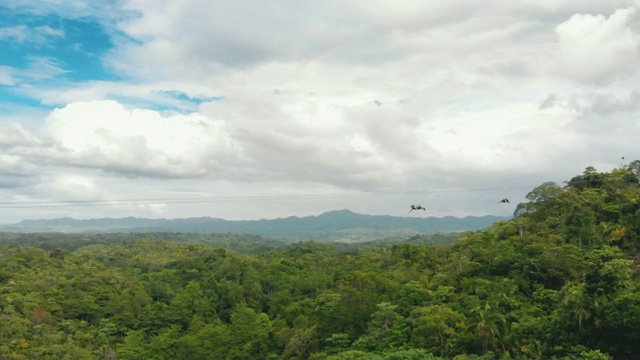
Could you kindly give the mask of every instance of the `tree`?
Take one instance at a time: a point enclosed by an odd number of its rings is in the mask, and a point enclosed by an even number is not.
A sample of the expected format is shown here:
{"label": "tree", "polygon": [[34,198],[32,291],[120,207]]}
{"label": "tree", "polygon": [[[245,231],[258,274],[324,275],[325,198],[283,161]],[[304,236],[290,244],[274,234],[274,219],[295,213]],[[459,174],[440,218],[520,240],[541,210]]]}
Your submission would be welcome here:
{"label": "tree", "polygon": [[130,330],[126,335],[123,340],[122,344],[118,345],[116,349],[117,358],[121,360],[134,360],[139,359],[148,358],[149,356],[146,349],[147,346],[145,342],[145,333],[141,330]]}
{"label": "tree", "polygon": [[600,173],[592,166],[588,166],[584,171],[582,175],[576,176],[567,182],[567,188],[574,188],[578,190],[584,190],[587,188],[596,188],[601,187],[604,181],[604,174]]}
{"label": "tree", "polygon": [[636,179],[640,180],[640,160],[635,160],[631,162],[630,162],[628,166],[626,167],[636,178]]}
{"label": "tree", "polygon": [[474,334],[480,338],[482,346],[482,354],[487,354],[490,348],[496,349],[499,340],[505,335],[506,327],[506,316],[495,311],[487,301],[483,306],[478,306],[471,311],[473,316],[470,320],[471,322],[468,327]]}
{"label": "tree", "polygon": [[325,351],[330,354],[334,354],[339,353],[346,350],[350,347],[351,343],[348,334],[342,333],[333,333],[329,338],[325,339]]}
{"label": "tree", "polygon": [[417,307],[412,312],[408,320],[412,328],[411,335],[411,344],[417,347],[424,348],[433,353],[440,355],[446,355],[446,347],[448,339],[460,333],[464,328],[465,316],[453,310],[447,305],[433,305],[431,306]]}
{"label": "tree", "polygon": [[585,332],[591,327],[596,308],[599,304],[590,297],[586,290],[584,282],[578,284],[567,284],[562,290],[563,297],[561,305],[556,312],[556,318],[561,327],[567,328],[569,333],[575,333],[579,336],[585,336]]}
{"label": "tree", "polygon": [[535,213],[541,211],[545,206],[549,206],[551,201],[563,193],[563,189],[554,182],[546,182],[535,188],[525,196],[530,201],[527,203],[521,203],[517,205],[513,216],[518,217]]}
{"label": "tree", "polygon": [[263,313],[258,313],[242,304],[238,304],[231,315],[231,324],[230,328],[233,341],[233,346],[231,353],[231,358],[248,359],[266,359],[269,353],[273,350],[274,346],[273,331],[271,322],[267,315]]}
{"label": "tree", "polygon": [[194,316],[187,333],[180,338],[179,351],[177,355],[177,359],[212,360],[226,358],[232,348],[232,341],[230,331],[227,326],[218,320],[211,323],[206,323],[200,316]]}
{"label": "tree", "polygon": [[396,311],[397,306],[387,302],[377,303],[377,310],[372,314],[371,319],[367,326],[366,334],[355,342],[354,346],[369,350],[384,350],[398,347],[406,342],[407,332],[407,325],[404,317]]}

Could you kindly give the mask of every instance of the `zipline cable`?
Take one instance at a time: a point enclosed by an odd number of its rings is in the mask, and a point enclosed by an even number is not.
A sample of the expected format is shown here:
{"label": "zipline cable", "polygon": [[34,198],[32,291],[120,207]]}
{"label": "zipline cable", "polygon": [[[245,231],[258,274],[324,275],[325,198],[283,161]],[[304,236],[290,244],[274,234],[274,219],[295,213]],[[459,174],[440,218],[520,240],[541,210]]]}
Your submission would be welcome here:
{"label": "zipline cable", "polygon": [[[144,205],[167,204],[181,204],[204,203],[255,201],[282,200],[290,199],[294,200],[301,199],[306,199],[310,200],[328,198],[339,198],[351,195],[352,194],[302,194],[242,196],[183,198],[144,198],[124,199],[102,200],[49,200],[27,201],[0,202],[0,209],[50,208],[61,207],[88,207],[111,206],[129,206]],[[531,186],[520,186],[516,187],[498,187],[484,188],[462,189],[444,189],[424,191],[417,191],[423,194],[452,193],[462,192],[501,191],[512,189],[532,188]]]}

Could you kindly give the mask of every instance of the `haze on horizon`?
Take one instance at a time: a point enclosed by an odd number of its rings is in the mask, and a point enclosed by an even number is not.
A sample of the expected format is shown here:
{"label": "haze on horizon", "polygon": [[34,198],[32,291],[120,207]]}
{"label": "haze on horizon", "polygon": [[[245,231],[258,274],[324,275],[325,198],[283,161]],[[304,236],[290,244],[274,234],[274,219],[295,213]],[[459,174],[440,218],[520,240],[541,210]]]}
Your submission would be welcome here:
{"label": "haze on horizon", "polygon": [[[29,219],[70,217],[80,219],[111,217],[178,218],[207,216],[232,220],[315,215],[340,208],[371,215],[420,216],[510,215],[529,191],[548,180],[561,184],[590,166],[604,172],[640,157],[640,0],[468,1],[433,2],[376,0],[365,2],[214,1],[86,0],[5,0],[0,6],[0,224]],[[428,210],[420,215],[408,213],[410,204],[421,204]],[[511,205],[497,204],[503,196],[511,199]]]}

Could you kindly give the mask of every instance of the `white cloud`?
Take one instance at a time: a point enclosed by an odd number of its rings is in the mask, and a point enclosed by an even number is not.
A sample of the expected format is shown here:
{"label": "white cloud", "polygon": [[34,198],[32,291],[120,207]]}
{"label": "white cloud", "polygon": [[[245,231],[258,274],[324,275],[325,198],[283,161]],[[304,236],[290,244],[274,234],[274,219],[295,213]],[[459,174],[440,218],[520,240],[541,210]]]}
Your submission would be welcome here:
{"label": "white cloud", "polygon": [[21,43],[25,42],[28,36],[28,28],[23,25],[18,26],[4,28],[0,28],[0,39],[7,41],[12,40]]}
{"label": "white cloud", "polygon": [[538,108],[538,110],[544,110],[550,108],[551,108],[555,105],[557,98],[556,94],[551,93],[541,102]]}
{"label": "white cloud", "polygon": [[640,89],[634,89],[627,94],[603,93],[591,92],[572,97],[568,104],[571,110],[584,116],[591,116],[600,117],[605,120],[613,116],[622,114],[630,122],[636,122],[632,115],[640,113]]}
{"label": "white cloud", "polygon": [[12,123],[6,126],[0,125],[0,147],[7,146],[16,146],[21,145],[26,146],[34,144],[37,144],[38,141],[36,137],[31,134],[19,123]]}
{"label": "white cloud", "polygon": [[222,123],[196,114],[165,117],[152,110],[128,110],[115,101],[76,102],[53,111],[46,121],[44,132],[50,147],[28,148],[19,149],[20,155],[37,157],[56,163],[81,167],[96,168],[132,176],[188,177],[201,176],[209,172],[219,172],[221,164],[233,164],[236,149],[230,140]]}
{"label": "white cloud", "polygon": [[560,45],[561,57],[557,74],[582,82],[612,81],[621,76],[627,76],[638,72],[638,63],[640,63],[640,28],[631,26],[632,22],[640,23],[637,6],[617,10],[607,18],[603,15],[581,14],[573,15],[570,19],[556,27]]}
{"label": "white cloud", "polygon": [[224,119],[229,132],[241,147],[252,169],[251,176],[292,180],[340,183],[345,186],[352,186],[351,181],[364,185],[383,181],[389,182],[380,177],[365,179],[367,174],[385,171],[389,169],[385,159],[372,152],[365,152],[361,147],[356,150],[350,143],[357,134],[349,120],[343,117],[341,105],[306,99],[292,100],[283,95],[255,96],[263,100],[258,101],[249,96],[212,103],[202,107],[203,113],[212,118]]}
{"label": "white cloud", "polygon": [[97,186],[95,177],[90,177],[86,175],[67,173],[57,175],[47,183],[47,190],[55,193],[57,197],[65,200],[74,199],[86,201],[95,200],[101,200],[104,195],[102,190]]}
{"label": "white cloud", "polygon": [[67,73],[68,71],[63,68],[56,59],[51,58],[47,57],[31,57],[29,65],[27,69],[19,71],[20,76],[28,78],[30,80],[43,80],[53,78],[60,75]]}
{"label": "white cloud", "polygon": [[[92,17],[101,20],[111,20],[111,15],[115,12],[119,12],[115,0],[93,1],[85,1],[81,0],[77,1],[59,0],[3,0],[2,6],[6,8],[12,9],[18,13],[26,13],[41,16],[46,16],[54,14],[67,18],[81,18]],[[114,18],[120,18],[124,15],[120,13]]]}
{"label": "white cloud", "polygon": [[21,175],[25,175],[34,171],[35,167],[30,164],[22,162],[20,156],[2,154],[0,157],[0,165],[2,165],[2,173],[5,174]]}
{"label": "white cloud", "polygon": [[52,38],[57,38],[64,37],[65,34],[63,30],[53,28],[47,25],[33,27],[31,28],[24,25],[18,25],[10,27],[0,28],[0,40],[11,41],[22,44],[23,43],[27,43],[37,45],[44,45]]}
{"label": "white cloud", "polygon": [[[209,215],[232,218],[300,215],[346,207],[361,212],[406,215],[406,204],[416,201],[429,203],[434,215],[509,214],[510,209],[486,207],[500,197],[522,198],[531,188],[547,180],[562,181],[595,163],[616,165],[623,152],[631,159],[640,131],[637,125],[640,76],[638,5],[628,0],[508,2],[498,0],[437,2],[408,1],[237,2],[128,0],[112,7],[100,20],[115,46],[103,59],[117,80],[44,83],[36,88],[26,80],[59,78],[65,70],[52,57],[34,61],[29,74],[0,69],[0,83],[19,82],[12,90],[59,108],[47,116],[37,142],[4,140],[8,155],[42,167],[44,179],[32,196],[44,197],[53,192],[108,199],[118,198],[226,194],[239,195],[341,193],[342,198],[315,201],[266,201],[237,208],[226,203],[201,205],[95,209],[101,213],[176,216]],[[44,10],[94,17],[98,10],[91,2],[44,1]],[[223,97],[199,104],[184,97]],[[500,191],[475,191],[486,187]]]}
{"label": "white cloud", "polygon": [[11,67],[4,66],[0,66],[0,85],[14,85],[15,81],[12,75],[14,71]]}
{"label": "white cloud", "polygon": [[35,165],[26,161],[19,156],[8,154],[0,154],[0,189],[5,188],[12,188],[29,187],[38,183],[39,181],[38,169]]}

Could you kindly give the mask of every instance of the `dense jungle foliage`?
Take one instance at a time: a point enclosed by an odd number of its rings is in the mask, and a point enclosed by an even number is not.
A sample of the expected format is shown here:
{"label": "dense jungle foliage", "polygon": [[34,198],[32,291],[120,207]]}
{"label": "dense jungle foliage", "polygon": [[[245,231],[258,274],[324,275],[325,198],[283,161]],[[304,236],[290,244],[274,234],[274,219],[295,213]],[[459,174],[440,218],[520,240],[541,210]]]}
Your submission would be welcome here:
{"label": "dense jungle foliage", "polygon": [[640,354],[640,290],[637,265],[640,261],[640,162],[602,173],[590,167],[561,187],[554,183],[544,183],[527,194],[528,201],[517,206],[512,220],[501,222],[486,230],[466,233],[449,246],[412,243],[351,248],[308,241],[253,253],[200,244],[186,244],[148,239],[117,243],[86,244],[56,249],[13,244],[0,249],[0,359],[330,359],[631,359]]}

